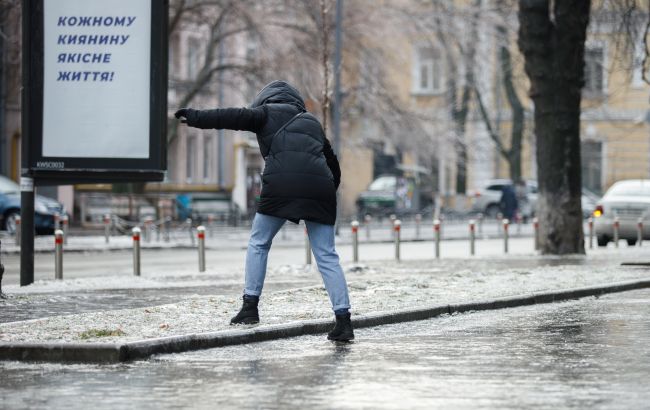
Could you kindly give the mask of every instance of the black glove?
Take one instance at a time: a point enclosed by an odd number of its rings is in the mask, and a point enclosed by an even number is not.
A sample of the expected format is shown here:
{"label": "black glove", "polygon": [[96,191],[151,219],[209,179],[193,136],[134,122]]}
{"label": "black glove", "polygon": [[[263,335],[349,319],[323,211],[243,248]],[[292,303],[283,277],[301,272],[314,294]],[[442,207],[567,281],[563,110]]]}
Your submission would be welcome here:
{"label": "black glove", "polygon": [[182,108],[175,112],[175,117],[181,120],[182,123],[186,123],[190,126],[196,127],[198,123],[198,110],[193,109],[189,108]]}

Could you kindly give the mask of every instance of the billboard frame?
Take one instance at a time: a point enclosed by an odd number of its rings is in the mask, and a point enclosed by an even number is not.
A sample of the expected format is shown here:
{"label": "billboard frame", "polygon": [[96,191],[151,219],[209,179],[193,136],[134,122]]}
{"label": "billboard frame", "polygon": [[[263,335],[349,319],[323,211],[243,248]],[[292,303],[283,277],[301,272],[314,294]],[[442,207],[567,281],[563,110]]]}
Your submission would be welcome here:
{"label": "billboard frame", "polygon": [[151,0],[151,36],[149,110],[149,158],[101,158],[79,157],[46,157],[42,156],[43,135],[44,59],[44,2],[53,0],[23,0],[23,118],[22,159],[21,176],[33,178],[35,185],[59,185],[79,183],[94,183],[163,181],[167,166],[167,114],[168,50],[168,0]]}

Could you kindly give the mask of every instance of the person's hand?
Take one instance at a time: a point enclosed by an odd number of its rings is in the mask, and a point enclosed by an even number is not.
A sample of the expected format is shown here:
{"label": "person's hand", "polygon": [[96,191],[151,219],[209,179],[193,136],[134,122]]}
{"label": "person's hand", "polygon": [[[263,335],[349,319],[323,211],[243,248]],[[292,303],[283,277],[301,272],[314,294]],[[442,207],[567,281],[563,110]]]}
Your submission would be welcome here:
{"label": "person's hand", "polygon": [[190,108],[182,108],[175,112],[174,116],[178,119],[180,119],[182,123],[186,123],[190,126],[196,125],[198,118],[198,111]]}

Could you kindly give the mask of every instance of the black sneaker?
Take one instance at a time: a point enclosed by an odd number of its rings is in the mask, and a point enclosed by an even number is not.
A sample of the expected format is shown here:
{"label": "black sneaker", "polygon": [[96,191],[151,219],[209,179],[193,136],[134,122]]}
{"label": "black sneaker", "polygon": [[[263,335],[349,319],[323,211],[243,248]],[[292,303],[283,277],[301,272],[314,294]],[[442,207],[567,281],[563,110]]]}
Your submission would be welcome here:
{"label": "black sneaker", "polygon": [[328,334],[328,340],[337,341],[349,341],[354,340],[354,335],[351,320],[351,315],[349,312],[341,315],[335,315],[336,321],[335,327]]}
{"label": "black sneaker", "polygon": [[258,306],[259,298],[251,297],[244,294],[243,300],[243,304],[241,309],[238,314],[231,319],[230,323],[231,325],[240,324],[246,324],[246,325],[259,323],[259,319]]}

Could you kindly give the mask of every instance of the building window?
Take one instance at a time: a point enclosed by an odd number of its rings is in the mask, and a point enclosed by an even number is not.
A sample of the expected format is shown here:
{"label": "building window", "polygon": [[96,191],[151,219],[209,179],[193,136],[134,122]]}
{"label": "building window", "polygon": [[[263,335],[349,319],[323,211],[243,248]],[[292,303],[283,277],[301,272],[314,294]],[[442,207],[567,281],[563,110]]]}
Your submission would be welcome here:
{"label": "building window", "polygon": [[186,179],[188,183],[192,182],[194,178],[194,174],[196,154],[196,136],[188,136],[186,144]]}
{"label": "building window", "polygon": [[585,49],[585,61],[584,78],[585,82],[584,87],[584,91],[591,94],[600,94],[604,93],[604,80],[605,76],[604,63],[604,51],[603,47],[589,47]]}
{"label": "building window", "polygon": [[414,92],[424,94],[433,94],[443,92],[443,66],[440,51],[432,47],[418,47],[416,54],[416,61],[415,65],[416,69],[414,75]]}
{"label": "building window", "polygon": [[200,67],[200,54],[201,48],[199,39],[190,37],[187,43],[187,74],[189,79],[194,79],[198,75]]}

